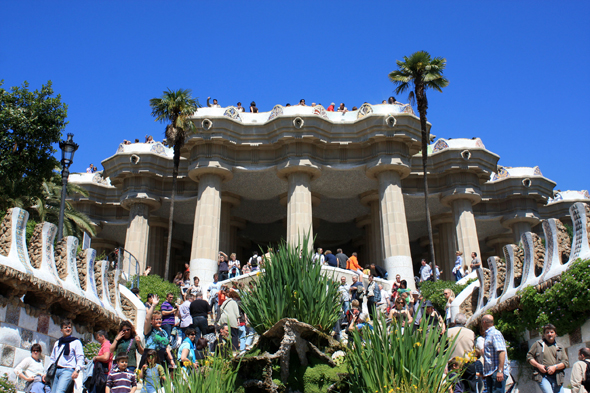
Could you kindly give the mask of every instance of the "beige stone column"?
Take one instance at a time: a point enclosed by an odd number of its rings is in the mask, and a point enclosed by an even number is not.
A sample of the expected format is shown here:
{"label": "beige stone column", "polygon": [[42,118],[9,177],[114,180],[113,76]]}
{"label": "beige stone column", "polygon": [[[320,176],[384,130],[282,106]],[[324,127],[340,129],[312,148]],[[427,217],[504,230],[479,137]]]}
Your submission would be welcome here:
{"label": "beige stone column", "polygon": [[455,227],[454,223],[453,216],[449,214],[445,214],[440,216],[436,216],[432,218],[433,227],[437,227],[439,235],[439,243],[437,257],[437,265],[443,270],[442,277],[445,280],[453,280],[452,270],[456,259],[456,251],[458,250]]}
{"label": "beige stone column", "polygon": [[221,208],[221,189],[222,177],[214,173],[206,173],[199,177],[198,195],[194,223],[191,251],[191,259],[190,263],[191,277],[196,276],[200,277],[202,282],[211,282],[213,278],[213,274],[217,273],[217,265],[219,246],[220,230]]}
{"label": "beige stone column", "polygon": [[[129,206],[129,219],[126,233],[125,246],[125,250],[135,257],[139,264],[139,271],[143,272],[146,267],[148,251],[148,244],[150,228],[149,225],[149,207],[147,204],[138,202],[132,202]],[[127,273],[130,265],[126,262],[123,267],[123,272]]]}
{"label": "beige stone column", "polygon": [[401,177],[399,173],[393,170],[386,170],[377,174],[379,186],[379,208],[381,224],[384,262],[384,267],[388,272],[389,278],[394,278],[398,274],[409,283],[407,284],[413,287],[413,279],[414,275],[411,256],[405,209],[401,183]]}
{"label": "beige stone column", "polygon": [[472,201],[468,198],[456,198],[451,203],[456,231],[458,247],[463,253],[464,264],[469,266],[471,261],[471,253],[476,252],[481,261],[481,256],[475,220],[474,213],[473,215]]}
{"label": "beige stone column", "polygon": [[[302,172],[296,172],[288,174],[287,226],[287,242],[293,245],[297,245],[303,240],[303,236],[310,234],[313,238],[312,205],[312,198],[310,185],[311,181],[311,177],[308,173]],[[313,244],[308,244],[312,248]]]}
{"label": "beige stone column", "polygon": [[360,198],[362,204],[370,208],[370,230],[371,236],[370,241],[367,245],[371,250],[371,257],[370,261],[382,266],[383,264],[384,257],[382,230],[379,193],[378,191],[369,191],[361,194]]}

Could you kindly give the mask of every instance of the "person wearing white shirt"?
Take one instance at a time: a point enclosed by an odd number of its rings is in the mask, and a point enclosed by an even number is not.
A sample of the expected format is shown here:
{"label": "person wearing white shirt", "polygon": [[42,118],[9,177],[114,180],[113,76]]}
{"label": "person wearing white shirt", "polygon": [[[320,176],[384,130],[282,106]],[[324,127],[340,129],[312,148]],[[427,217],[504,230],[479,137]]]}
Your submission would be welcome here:
{"label": "person wearing white shirt", "polygon": [[61,322],[61,331],[63,335],[55,344],[51,353],[50,360],[50,364],[57,362],[57,369],[54,380],[52,384],[51,393],[65,393],[69,383],[77,378],[80,371],[84,365],[84,358],[83,347],[80,339],[71,336],[73,329],[71,320],[66,319]]}
{"label": "person wearing white shirt", "polygon": [[40,359],[42,348],[38,343],[32,345],[31,350],[31,356],[24,359],[15,367],[14,371],[17,376],[27,382],[25,388],[32,393],[44,393],[44,385],[42,381],[42,378],[45,373],[42,361]]}
{"label": "person wearing white shirt", "polygon": [[431,267],[427,264],[425,259],[422,259],[421,263],[422,265],[420,269],[420,282],[431,280],[432,271]]}
{"label": "person wearing white shirt", "polygon": [[381,299],[376,305],[378,309],[381,313],[385,314],[387,309],[389,308],[390,301],[389,300],[389,295],[388,291],[384,290],[382,284],[378,284],[378,287],[381,293]]}
{"label": "person wearing white shirt", "polygon": [[319,260],[321,265],[324,265],[325,263],[325,257],[323,253],[323,249],[322,248],[318,248],[316,253],[315,253],[313,257],[313,261],[314,263],[318,260]]}
{"label": "person wearing white shirt", "polygon": [[216,108],[220,108],[222,107],[218,104],[218,100],[217,99],[213,99],[213,104],[210,103],[210,101],[211,97],[208,97],[207,100],[207,106],[210,107]]}

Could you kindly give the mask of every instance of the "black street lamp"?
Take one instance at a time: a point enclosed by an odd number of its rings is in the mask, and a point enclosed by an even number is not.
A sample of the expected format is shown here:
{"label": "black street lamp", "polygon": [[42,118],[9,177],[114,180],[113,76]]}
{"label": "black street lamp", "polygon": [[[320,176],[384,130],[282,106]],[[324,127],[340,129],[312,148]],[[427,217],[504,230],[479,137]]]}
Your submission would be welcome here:
{"label": "black street lamp", "polygon": [[67,186],[69,174],[69,168],[73,161],[74,154],[78,148],[78,144],[74,143],[72,133],[68,133],[65,141],[60,141],[59,146],[62,152],[62,157],[61,161],[62,169],[62,190],[60,211],[58,229],[58,242],[63,238],[63,222],[64,218],[65,202],[67,191]]}

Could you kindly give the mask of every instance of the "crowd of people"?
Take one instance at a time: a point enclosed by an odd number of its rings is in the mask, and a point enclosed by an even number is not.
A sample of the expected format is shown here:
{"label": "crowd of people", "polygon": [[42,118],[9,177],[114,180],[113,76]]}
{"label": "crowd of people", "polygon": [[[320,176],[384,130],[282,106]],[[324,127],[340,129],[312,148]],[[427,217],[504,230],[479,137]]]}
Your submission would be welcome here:
{"label": "crowd of people", "polygon": [[[344,113],[348,112],[348,108],[346,107],[344,103],[340,103],[337,107],[333,101],[326,109],[326,111],[333,112],[339,112]],[[207,107],[218,108],[222,108],[217,99],[213,99],[211,104],[211,97],[207,97]],[[386,100],[383,100],[381,104],[398,105],[404,105],[399,102],[394,97],[390,97]],[[258,109],[255,102],[253,100],[250,105],[249,112],[254,113],[258,113]],[[240,112],[245,112],[245,108],[243,107],[241,102],[237,102],[236,109]],[[307,106],[305,99],[301,99],[296,106]],[[318,103],[312,102],[310,106],[314,107],[322,104]],[[358,110],[359,107],[353,106],[351,110],[354,111]],[[292,105],[290,103],[286,103],[285,107],[289,107]]]}

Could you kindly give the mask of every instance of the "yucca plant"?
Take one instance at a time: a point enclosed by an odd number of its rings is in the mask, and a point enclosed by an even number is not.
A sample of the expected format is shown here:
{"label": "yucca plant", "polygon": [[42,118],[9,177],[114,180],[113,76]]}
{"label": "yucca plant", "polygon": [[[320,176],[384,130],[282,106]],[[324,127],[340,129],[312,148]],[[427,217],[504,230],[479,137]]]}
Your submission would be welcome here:
{"label": "yucca plant", "polygon": [[199,368],[195,370],[191,364],[186,368],[177,369],[171,377],[167,372],[166,379],[163,383],[162,389],[157,391],[164,393],[204,393],[208,392],[225,393],[235,392],[236,388],[237,369],[232,366],[229,360],[218,356],[211,356],[200,362]]}
{"label": "yucca plant", "polygon": [[444,379],[445,367],[450,359],[451,350],[446,347],[453,348],[454,340],[450,342],[445,335],[440,336],[440,330],[437,326],[431,327],[427,332],[426,320],[422,321],[420,328],[415,331],[410,327],[403,329],[395,322],[390,326],[386,325],[385,316],[375,321],[372,330],[366,326],[359,332],[352,332],[353,349],[347,354],[350,376],[350,392],[376,392],[381,393],[404,392],[416,392],[445,393],[449,391],[449,387],[455,382],[455,378]]}
{"label": "yucca plant", "polygon": [[339,303],[337,278],[322,273],[321,264],[313,263],[311,246],[309,248],[309,236],[303,235],[299,246],[294,246],[283,241],[279,245],[278,249],[270,254],[270,261],[266,261],[263,265],[264,273],[258,275],[255,279],[253,285],[245,290],[245,294],[242,298],[242,306],[250,321],[251,326],[257,333],[262,334],[283,318],[293,318],[310,325],[322,332],[329,332],[334,326],[338,318]]}

